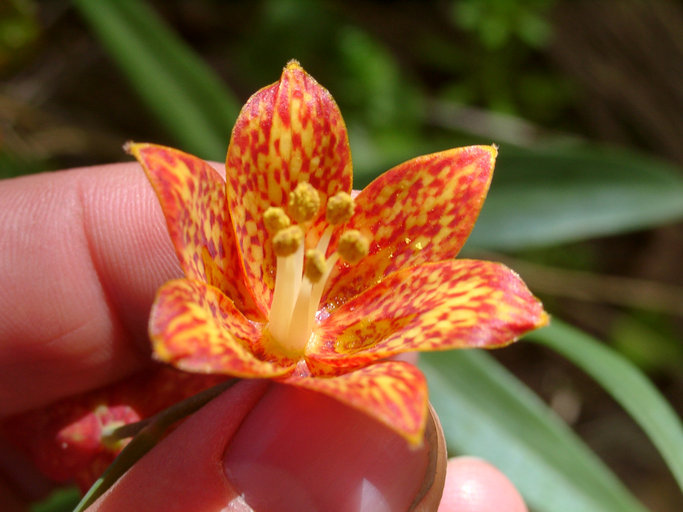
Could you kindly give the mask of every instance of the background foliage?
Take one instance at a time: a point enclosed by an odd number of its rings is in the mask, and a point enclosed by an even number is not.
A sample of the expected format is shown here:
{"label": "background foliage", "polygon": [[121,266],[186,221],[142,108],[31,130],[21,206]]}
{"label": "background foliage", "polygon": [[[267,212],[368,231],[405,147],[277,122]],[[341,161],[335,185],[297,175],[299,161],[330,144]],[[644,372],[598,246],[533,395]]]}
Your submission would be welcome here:
{"label": "background foliage", "polygon": [[[518,270],[555,317],[554,325],[507,349],[492,353],[436,354],[422,360],[453,453],[476,453],[498,464],[519,486],[534,511],[680,510],[683,451],[681,428],[683,280],[683,179],[681,175],[683,102],[680,86],[683,10],[674,1],[464,0],[371,2],[328,0],[193,1],[89,0],[11,0],[0,5],[0,177],[127,159],[119,148],[128,139],[169,144],[211,159],[222,160],[239,106],[255,89],[277,80],[285,62],[296,57],[337,99],[349,127],[357,187],[368,183],[375,175],[414,155],[470,143],[498,143],[501,154],[490,196],[466,251],[467,255],[502,260]],[[67,493],[35,510],[59,510],[75,499]]]}

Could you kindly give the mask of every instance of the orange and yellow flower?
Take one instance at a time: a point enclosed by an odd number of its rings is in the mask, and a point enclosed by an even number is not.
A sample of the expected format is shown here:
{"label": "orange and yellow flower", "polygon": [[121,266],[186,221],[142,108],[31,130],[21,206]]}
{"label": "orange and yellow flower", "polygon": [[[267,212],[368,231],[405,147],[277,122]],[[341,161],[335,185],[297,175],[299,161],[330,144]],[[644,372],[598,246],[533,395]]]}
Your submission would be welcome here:
{"label": "orange and yellow flower", "polygon": [[205,161],[175,149],[149,144],[129,144],[127,148],[141,163],[158,195],[185,278],[170,281],[159,290],[151,312],[150,334],[156,358],[188,372],[223,374],[244,378],[266,378],[323,393],[371,415],[405,437],[413,446],[421,443],[426,420],[428,396],[425,379],[414,365],[389,358],[402,352],[503,346],[547,322],[547,314],[516,274],[501,264],[455,258],[473,227],[489,187],[497,151],[495,147],[479,146],[453,149],[413,159],[386,172],[353,198],[351,157],[344,121],[331,95],[293,60],[285,67],[280,81],[255,93],[244,106],[234,128],[226,158],[226,180]]}
{"label": "orange and yellow flower", "polygon": [[352,192],[352,168],[346,128],[333,97],[295,62],[288,63],[279,82],[258,91],[242,109],[232,135],[226,161],[226,180],[205,161],[177,150],[152,144],[128,144],[127,149],[139,160],[156,191],[185,277],[168,282],[159,291],[151,312],[150,332],[155,358],[170,365],[158,365],[133,378],[8,419],[0,427],[4,436],[30,457],[47,476],[58,481],[74,479],[86,490],[122,448],[126,441],[112,443],[108,435],[119,426],[140,421],[229,377],[265,378],[326,394],[377,419],[403,436],[412,446],[423,442],[428,400],[426,381],[416,366],[390,358],[402,352],[503,346],[547,322],[547,314],[514,272],[496,263],[455,258],[475,223],[489,186],[497,152],[495,147],[477,146],[455,149],[415,158],[388,171],[359,193]]}

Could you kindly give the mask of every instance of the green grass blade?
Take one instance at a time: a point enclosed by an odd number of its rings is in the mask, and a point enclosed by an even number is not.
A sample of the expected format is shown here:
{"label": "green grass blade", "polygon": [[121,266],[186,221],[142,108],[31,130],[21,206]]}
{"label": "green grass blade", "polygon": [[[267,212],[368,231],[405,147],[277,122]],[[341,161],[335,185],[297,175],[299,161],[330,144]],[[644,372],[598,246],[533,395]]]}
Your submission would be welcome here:
{"label": "green grass blade", "polygon": [[215,74],[159,18],[145,3],[134,0],[73,0],[74,4],[152,113],[156,116],[183,148],[204,158],[222,160],[225,155],[232,126],[239,111],[239,103],[234,99]]}
{"label": "green grass blade", "polygon": [[539,150],[524,150],[502,145],[490,193],[468,243],[470,247],[505,249],[517,249],[535,246],[544,246],[649,227],[683,218],[683,179],[676,168],[658,160],[630,152],[585,147]]}
{"label": "green grass blade", "polygon": [[533,510],[540,512],[641,512],[645,510],[606,467],[563,422],[526,387],[486,353],[479,351],[454,351],[450,352],[423,354],[420,365],[428,379],[430,388],[430,398],[440,416],[449,449],[452,453],[476,455],[485,458],[501,469],[515,484]]}
{"label": "green grass blade", "polygon": [[548,328],[529,334],[528,339],[544,345],[558,352],[581,368],[598,382],[612,395],[642,428],[657,448],[674,475],[680,487],[683,488],[683,427],[680,420],[672,408],[638,368],[623,357],[588,335],[555,319]]}

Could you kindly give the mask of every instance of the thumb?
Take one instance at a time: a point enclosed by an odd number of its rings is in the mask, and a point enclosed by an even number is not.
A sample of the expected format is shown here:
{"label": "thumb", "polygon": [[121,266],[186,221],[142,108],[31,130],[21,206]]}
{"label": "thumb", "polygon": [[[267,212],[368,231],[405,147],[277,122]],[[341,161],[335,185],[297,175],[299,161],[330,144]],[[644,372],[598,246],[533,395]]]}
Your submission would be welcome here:
{"label": "thumb", "polygon": [[92,506],[91,510],[103,511],[142,510],[210,512],[215,511],[313,511],[320,510],[346,512],[408,510],[424,490],[422,485],[431,465],[430,442],[417,449],[410,449],[404,439],[362,413],[342,405],[329,397],[288,386],[257,381],[245,381],[234,386],[188,419],[144,457]]}
{"label": "thumb", "polygon": [[117,512],[122,510],[181,511],[207,512],[225,510],[226,504],[240,496],[227,480],[223,471],[221,459],[226,444],[239,428],[244,418],[267,390],[267,383],[260,381],[243,381],[232,387],[186,420],[141,459],[89,508],[88,512]]}

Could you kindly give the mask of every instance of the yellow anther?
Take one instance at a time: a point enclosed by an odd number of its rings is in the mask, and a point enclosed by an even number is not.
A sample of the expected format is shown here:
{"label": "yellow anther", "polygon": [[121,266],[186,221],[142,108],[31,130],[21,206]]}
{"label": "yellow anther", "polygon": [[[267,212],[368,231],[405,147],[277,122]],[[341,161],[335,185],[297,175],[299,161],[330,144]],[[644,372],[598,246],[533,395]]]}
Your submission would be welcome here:
{"label": "yellow anther", "polygon": [[326,269],[325,258],[322,252],[316,249],[311,249],[306,252],[306,260],[304,273],[309,280],[313,283],[317,283],[324,275]]}
{"label": "yellow anther", "polygon": [[341,235],[337,249],[338,254],[346,261],[351,264],[355,264],[368,254],[369,250],[369,242],[358,230],[348,230]]}
{"label": "yellow anther", "polygon": [[352,216],[354,208],[354,204],[353,200],[349,194],[345,192],[339,192],[327,200],[326,220],[329,224],[334,225],[340,224],[348,221]]}
{"label": "yellow anther", "polygon": [[275,254],[280,257],[285,257],[294,254],[303,242],[304,236],[303,230],[298,226],[291,226],[281,230],[272,238],[273,247]]}
{"label": "yellow anther", "polygon": [[290,226],[291,221],[282,208],[276,207],[270,207],[265,211],[263,219],[266,229],[269,233],[274,234]]}
{"label": "yellow anther", "polygon": [[288,208],[289,206],[289,213],[295,222],[300,223],[311,220],[317,213],[320,207],[320,197],[317,191],[313,186],[306,182],[300,182],[294,190],[290,194]]}

